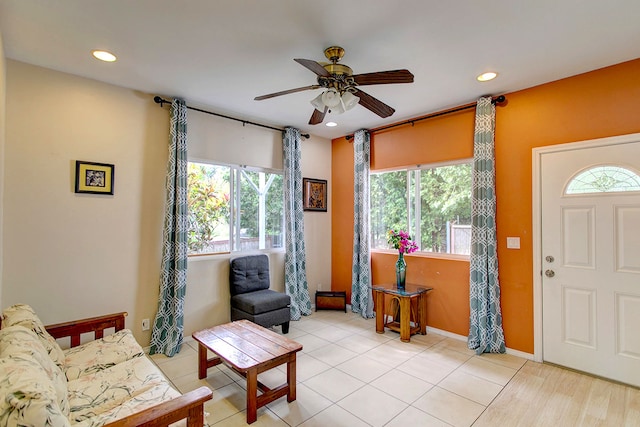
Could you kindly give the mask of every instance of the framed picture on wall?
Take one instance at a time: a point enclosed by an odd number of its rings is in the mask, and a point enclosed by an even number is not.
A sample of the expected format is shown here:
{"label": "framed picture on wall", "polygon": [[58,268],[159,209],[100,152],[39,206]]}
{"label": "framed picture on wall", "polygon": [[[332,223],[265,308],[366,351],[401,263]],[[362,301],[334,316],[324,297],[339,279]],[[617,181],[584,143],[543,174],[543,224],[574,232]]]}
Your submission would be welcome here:
{"label": "framed picture on wall", "polygon": [[105,194],[114,195],[114,165],[110,164],[90,162],[77,160],[76,163],[75,193]]}
{"label": "framed picture on wall", "polygon": [[306,211],[320,211],[327,212],[327,180],[303,178],[303,209]]}

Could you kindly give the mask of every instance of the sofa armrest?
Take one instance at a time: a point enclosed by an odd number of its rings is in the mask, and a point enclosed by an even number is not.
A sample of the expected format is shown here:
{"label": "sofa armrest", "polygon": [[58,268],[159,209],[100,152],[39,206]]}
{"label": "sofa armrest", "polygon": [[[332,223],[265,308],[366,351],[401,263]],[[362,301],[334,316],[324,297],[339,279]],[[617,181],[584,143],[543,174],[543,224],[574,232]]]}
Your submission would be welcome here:
{"label": "sofa armrest", "polygon": [[176,398],[162,403],[129,416],[104,425],[104,427],[132,427],[136,426],[147,427],[164,427],[178,421],[186,418],[187,422],[187,427],[200,427],[204,425],[204,403],[212,398],[212,392],[206,385]]}
{"label": "sofa armrest", "polygon": [[128,312],[121,312],[112,314],[90,318],[67,322],[45,326],[48,333],[56,339],[60,338],[71,337],[70,347],[75,347],[80,345],[80,339],[82,333],[94,332],[94,339],[98,339],[103,338],[104,330],[110,328],[115,328],[116,332],[125,328],[125,318]]}

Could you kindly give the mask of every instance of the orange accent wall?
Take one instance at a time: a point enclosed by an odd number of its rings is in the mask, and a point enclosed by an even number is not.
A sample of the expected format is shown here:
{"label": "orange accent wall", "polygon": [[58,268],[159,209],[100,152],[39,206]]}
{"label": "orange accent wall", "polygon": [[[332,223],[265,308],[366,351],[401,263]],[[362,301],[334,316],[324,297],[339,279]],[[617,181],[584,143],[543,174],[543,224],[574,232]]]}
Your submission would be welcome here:
{"label": "orange accent wall", "polygon": [[[502,315],[507,348],[534,353],[533,322],[532,179],[532,149],[537,147],[640,132],[640,59],[631,61],[516,92],[506,94],[507,104],[497,107],[495,143],[496,163],[497,231]],[[371,158],[372,170],[438,162],[472,156],[474,109],[473,109],[371,134]],[[422,255],[407,255],[407,281],[425,283],[435,288],[428,298],[428,325],[462,335],[468,335],[469,304],[468,299],[469,265],[467,261],[450,260]],[[332,142],[332,289],[350,291],[353,230],[353,146],[343,137]],[[388,253],[372,253],[372,277],[374,282],[393,280],[393,266],[396,256]],[[506,249],[506,236],[518,236],[521,240],[521,250]]]}

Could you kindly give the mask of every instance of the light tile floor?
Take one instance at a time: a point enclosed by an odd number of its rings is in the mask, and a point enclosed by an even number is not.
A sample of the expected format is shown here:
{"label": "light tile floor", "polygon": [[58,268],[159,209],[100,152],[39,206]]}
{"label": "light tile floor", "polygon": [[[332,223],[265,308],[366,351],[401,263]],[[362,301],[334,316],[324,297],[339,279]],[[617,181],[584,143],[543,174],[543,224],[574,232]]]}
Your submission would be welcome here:
{"label": "light tile floor", "polygon": [[[375,319],[367,320],[352,312],[320,311],[291,324],[287,337],[301,343],[304,347],[297,357],[297,400],[289,404],[284,397],[258,410],[258,419],[252,426],[354,427],[363,426],[472,426],[526,363],[535,363],[510,355],[476,355],[466,347],[465,342],[432,333],[412,336],[410,343],[402,343],[395,332],[375,333]],[[197,344],[189,337],[179,354],[171,358],[156,354],[152,358],[182,393],[207,384],[213,391],[213,399],[206,404],[207,422],[213,427],[246,426],[245,379],[222,365],[209,369],[207,379],[197,380]],[[259,375],[260,380],[268,386],[276,386],[286,381],[286,370],[284,365]]]}

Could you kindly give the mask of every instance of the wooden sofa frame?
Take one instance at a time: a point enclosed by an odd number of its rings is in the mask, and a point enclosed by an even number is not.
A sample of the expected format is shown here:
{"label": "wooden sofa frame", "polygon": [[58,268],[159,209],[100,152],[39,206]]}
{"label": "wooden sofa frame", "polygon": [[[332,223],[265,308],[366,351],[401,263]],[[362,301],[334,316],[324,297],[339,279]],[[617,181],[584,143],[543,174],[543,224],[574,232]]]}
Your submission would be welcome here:
{"label": "wooden sofa frame", "polygon": [[[108,423],[103,427],[131,427],[135,426],[152,427],[164,427],[183,419],[187,419],[187,427],[202,427],[204,423],[204,403],[212,398],[212,392],[206,385],[176,398],[118,420]],[[57,339],[69,337],[71,341],[70,346],[75,347],[81,344],[81,335],[85,333],[94,333],[94,339],[99,339],[103,337],[105,329],[114,328],[116,332],[125,328],[126,311],[112,314],[46,326],[48,333]]]}

